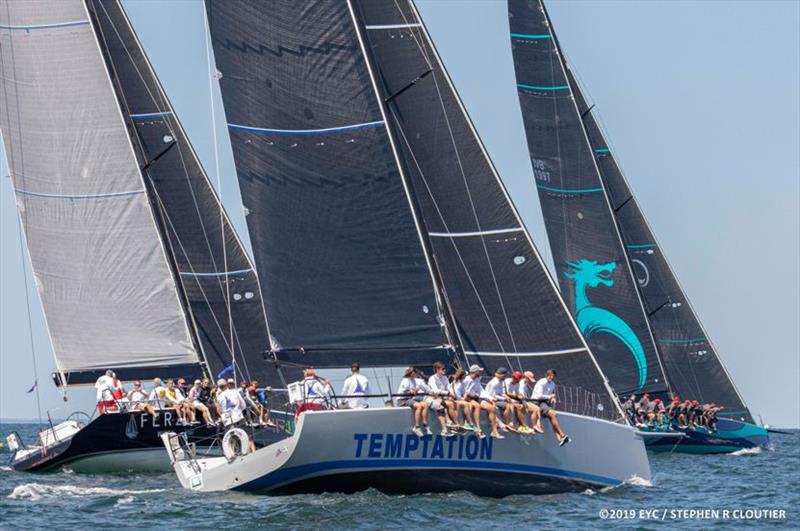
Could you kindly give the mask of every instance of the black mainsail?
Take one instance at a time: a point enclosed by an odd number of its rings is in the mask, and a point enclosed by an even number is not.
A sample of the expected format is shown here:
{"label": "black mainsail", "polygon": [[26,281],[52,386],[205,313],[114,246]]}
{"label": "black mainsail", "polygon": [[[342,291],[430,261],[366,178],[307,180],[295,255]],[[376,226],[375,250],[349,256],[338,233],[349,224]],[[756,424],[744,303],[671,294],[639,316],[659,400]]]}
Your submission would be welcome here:
{"label": "black mainsail", "polygon": [[571,71],[567,70],[574,90],[577,104],[584,119],[588,136],[617,220],[622,238],[637,278],[638,288],[654,334],[659,354],[673,392],[685,398],[696,399],[703,403],[716,403],[726,408],[720,413],[752,424],[753,418],[727,372],[669,264],[623,174],[613,155],[595,116],[594,106],[589,106]]}
{"label": "black mainsail", "polygon": [[270,344],[258,280],[252,265],[144,52],[119,0],[86,0],[100,47],[104,55],[144,175],[150,187],[152,205],[176,268],[180,286],[187,301],[202,351],[213,376],[234,363],[239,376],[273,384],[278,381],[274,365],[265,361]]}
{"label": "black mainsail", "polygon": [[83,1],[5,1],[0,4],[0,123],[24,233],[61,381],[68,383],[91,382],[111,366],[125,379],[165,374],[201,374],[201,358],[187,321],[170,264],[169,253],[152,214],[146,186]]}
{"label": "black mainsail", "polygon": [[621,239],[608,193],[602,180],[576,102],[563,57],[543,4],[540,0],[508,0],[512,46],[518,91],[538,194],[562,294],[573,306],[577,322],[613,387],[620,394],[635,391],[665,392],[668,388],[646,314],[643,309],[632,268]]}

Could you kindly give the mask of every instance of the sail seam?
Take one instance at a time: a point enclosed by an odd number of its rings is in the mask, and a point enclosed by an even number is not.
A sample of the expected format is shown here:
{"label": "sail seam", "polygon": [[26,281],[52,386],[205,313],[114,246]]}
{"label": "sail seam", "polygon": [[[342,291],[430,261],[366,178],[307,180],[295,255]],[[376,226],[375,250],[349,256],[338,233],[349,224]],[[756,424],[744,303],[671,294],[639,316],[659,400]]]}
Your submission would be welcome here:
{"label": "sail seam", "polygon": [[315,129],[282,129],[262,128],[230,123],[227,124],[230,129],[241,130],[259,133],[284,134],[289,135],[304,135],[323,134],[350,131],[366,128],[382,126],[385,122],[381,120],[338,127]]}
{"label": "sail seam", "polygon": [[90,25],[87,19],[86,21],[74,21],[59,23],[43,24],[22,26],[16,25],[0,25],[0,29],[8,30],[27,31],[45,29],[55,29],[71,27],[86,26]]}
{"label": "sail seam", "polygon": [[506,234],[509,233],[522,232],[523,228],[519,227],[504,229],[489,230],[466,232],[429,232],[428,235],[434,237],[468,237],[490,235]]}
{"label": "sail seam", "polygon": [[27,191],[15,188],[15,192],[22,195],[45,198],[58,199],[74,199],[78,200],[85,199],[108,198],[135,195],[144,193],[144,190],[129,191],[100,194],[87,194],[83,195],[79,194],[74,195],[66,194],[51,194]]}
{"label": "sail seam", "polygon": [[172,115],[172,111],[157,111],[159,112],[145,113],[133,114],[129,114],[130,119],[137,119],[152,118],[161,117],[165,116]]}
{"label": "sail seam", "polygon": [[486,352],[466,351],[465,353],[469,355],[493,357],[530,357],[554,355],[569,354],[585,352],[589,349],[581,347],[580,348],[566,349],[550,351],[534,352]]}
{"label": "sail seam", "polygon": [[401,29],[412,28],[422,26],[418,23],[399,23],[397,24],[371,25],[365,25],[364,27],[369,30],[378,30],[397,29]]}
{"label": "sail seam", "polygon": [[217,272],[205,272],[183,271],[179,271],[180,276],[181,275],[199,277],[226,276],[228,276],[246,273],[253,272],[252,268],[237,270],[233,271]]}

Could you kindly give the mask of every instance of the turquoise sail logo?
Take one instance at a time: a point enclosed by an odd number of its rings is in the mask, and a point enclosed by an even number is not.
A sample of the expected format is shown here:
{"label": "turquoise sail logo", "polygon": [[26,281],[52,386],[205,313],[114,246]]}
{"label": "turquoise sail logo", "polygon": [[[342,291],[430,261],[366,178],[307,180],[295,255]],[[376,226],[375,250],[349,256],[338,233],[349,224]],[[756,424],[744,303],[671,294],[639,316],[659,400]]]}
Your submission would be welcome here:
{"label": "turquoise sail logo", "polygon": [[575,315],[578,326],[587,340],[595,333],[607,333],[616,338],[626,346],[633,356],[638,368],[640,390],[646,382],[647,372],[647,363],[644,349],[635,333],[625,321],[610,311],[593,305],[586,294],[587,288],[596,288],[601,284],[607,287],[612,287],[614,282],[611,276],[616,267],[616,263],[599,264],[595,261],[581,259],[576,262],[566,262],[570,269],[564,272],[565,276],[575,283]]}

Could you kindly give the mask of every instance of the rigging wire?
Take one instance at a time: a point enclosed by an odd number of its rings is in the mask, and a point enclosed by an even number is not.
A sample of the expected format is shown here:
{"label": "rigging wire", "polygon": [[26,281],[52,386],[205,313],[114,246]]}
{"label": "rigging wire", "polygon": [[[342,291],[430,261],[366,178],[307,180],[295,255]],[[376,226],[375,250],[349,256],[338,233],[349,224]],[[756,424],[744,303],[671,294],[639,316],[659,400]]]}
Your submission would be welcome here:
{"label": "rigging wire", "polygon": [[[30,349],[34,381],[33,389],[35,393],[39,425],[43,423],[40,394],[38,383],[38,371],[32,321],[27,266],[25,259],[25,250],[27,238],[27,233],[25,229],[27,225],[27,208],[25,196],[21,197],[22,209],[18,208],[18,227],[20,258],[23,274]],[[9,48],[13,81],[17,81],[17,73],[12,32],[9,28]],[[20,112],[19,92],[15,90],[17,122],[20,145],[22,142],[22,123]],[[27,189],[25,185],[25,164],[23,150],[20,148],[20,169],[19,174],[23,190]],[[5,115],[10,118],[8,91],[9,83],[3,82],[3,88],[5,107]],[[9,171],[9,176],[12,172],[11,168],[16,166],[14,159],[14,149],[7,150]],[[4,55],[0,52],[0,72],[5,72],[5,64]],[[6,18],[11,22],[10,5],[6,3]],[[20,200],[15,191],[15,202]],[[33,265],[31,260],[31,269]]]}

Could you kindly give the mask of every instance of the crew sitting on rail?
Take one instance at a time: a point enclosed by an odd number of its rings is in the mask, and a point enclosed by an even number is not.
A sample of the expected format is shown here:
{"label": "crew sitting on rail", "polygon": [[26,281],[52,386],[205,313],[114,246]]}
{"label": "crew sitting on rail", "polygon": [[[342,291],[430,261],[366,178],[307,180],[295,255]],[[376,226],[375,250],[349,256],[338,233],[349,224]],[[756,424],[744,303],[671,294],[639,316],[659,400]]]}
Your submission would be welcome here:
{"label": "crew sitting on rail", "polygon": [[523,374],[521,371],[514,371],[511,376],[505,380],[506,394],[507,401],[511,407],[511,418],[506,420],[507,424],[513,425],[514,416],[517,422],[517,432],[527,434],[536,433],[525,423],[524,407],[523,402],[527,397],[521,393]]}
{"label": "crew sitting on rail", "polygon": [[548,369],[545,374],[545,377],[537,381],[532,394],[532,400],[540,407],[542,415],[549,418],[553,428],[554,434],[557,437],[560,447],[571,441],[570,437],[562,431],[558,421],[556,412],[553,408],[557,402],[556,397],[556,386],[555,382],[556,372],[554,369]]}
{"label": "crew sitting on rail", "polygon": [[135,381],[133,384],[133,388],[127,395],[129,407],[132,411],[145,411],[154,416],[156,415],[156,411],[148,402],[147,398],[148,398],[147,394],[144,390],[140,381]]}
{"label": "crew sitting on rail", "polygon": [[199,411],[202,415],[204,420],[207,425],[213,424],[210,412],[207,406],[203,402],[202,397],[203,389],[201,380],[195,380],[193,385],[189,390],[187,399],[193,407],[193,410],[191,414],[192,421],[194,421],[196,417],[195,411]]}
{"label": "crew sitting on rail", "polygon": [[185,398],[179,389],[175,387],[175,383],[173,379],[169,378],[166,383],[166,387],[164,399],[167,408],[175,409],[178,417],[178,424],[189,424],[185,405]]}
{"label": "crew sitting on rail", "polygon": [[369,407],[368,400],[363,396],[369,394],[369,383],[367,378],[360,374],[360,367],[358,363],[351,364],[351,375],[345,379],[341,393],[344,397],[342,404],[345,407],[352,409],[365,409]]}
{"label": "crew sitting on rail", "polygon": [[451,399],[449,387],[449,381],[446,374],[446,367],[444,363],[440,361],[436,361],[433,365],[434,372],[430,377],[427,384],[427,389],[428,395],[425,400],[429,403],[429,407],[436,412],[441,428],[441,435],[445,437],[450,437],[456,434],[451,431],[450,426],[455,424],[450,420],[455,414],[455,402]]}
{"label": "crew sitting on rail", "polygon": [[630,422],[635,425],[639,424],[636,412],[636,401],[637,397],[635,394],[631,394],[626,401],[622,404],[622,408],[624,413]]}
{"label": "crew sitting on rail", "polygon": [[650,412],[650,397],[649,393],[645,392],[637,404],[636,403],[637,426],[642,428],[646,426],[649,421],[651,425],[653,416]]}
{"label": "crew sitting on rail", "polygon": [[506,418],[510,418],[511,410],[511,406],[506,399],[506,394],[505,379],[508,371],[503,367],[499,367],[494,376],[485,387],[481,397],[480,407],[487,412],[488,417],[491,428],[491,436],[498,439],[502,439],[505,437],[499,433],[498,428],[500,425],[506,431],[508,431],[507,426],[498,420],[496,412],[497,409],[501,410]]}
{"label": "crew sitting on rail", "polygon": [[474,416],[474,402],[469,400],[466,396],[466,386],[465,381],[466,372],[462,367],[456,370],[448,387],[451,399],[454,405],[454,414],[452,414],[452,419],[456,426],[468,430],[474,430],[473,420]]}
{"label": "crew sitting on rail", "polygon": [[415,424],[412,429],[412,432],[419,436],[431,435],[432,433],[428,425],[429,409],[429,404],[423,400],[424,396],[420,394],[419,382],[417,378],[417,371],[415,367],[409,366],[406,370],[398,388],[397,393],[400,397],[397,401],[397,405],[403,407],[407,406],[413,409]]}
{"label": "crew sitting on rail", "polygon": [[481,383],[481,376],[484,369],[475,363],[469,367],[469,374],[464,381],[464,398],[472,404],[473,418],[474,423],[470,423],[470,418],[466,418],[465,428],[474,430],[481,438],[484,437],[481,426],[481,413],[482,409],[480,405],[481,395],[483,392],[483,387]]}
{"label": "crew sitting on rail", "polygon": [[523,379],[520,383],[519,389],[519,393],[523,398],[523,404],[530,416],[532,431],[538,433],[544,433],[544,430],[541,424],[541,411],[538,405],[531,399],[533,388],[536,382],[534,373],[531,371],[525,371],[523,374]]}
{"label": "crew sitting on rail", "polygon": [[332,390],[329,380],[322,380],[316,373],[314,368],[309,366],[304,369],[304,379],[300,382],[303,395],[302,402],[298,408],[297,413],[298,415],[306,410],[322,410],[330,407]]}

